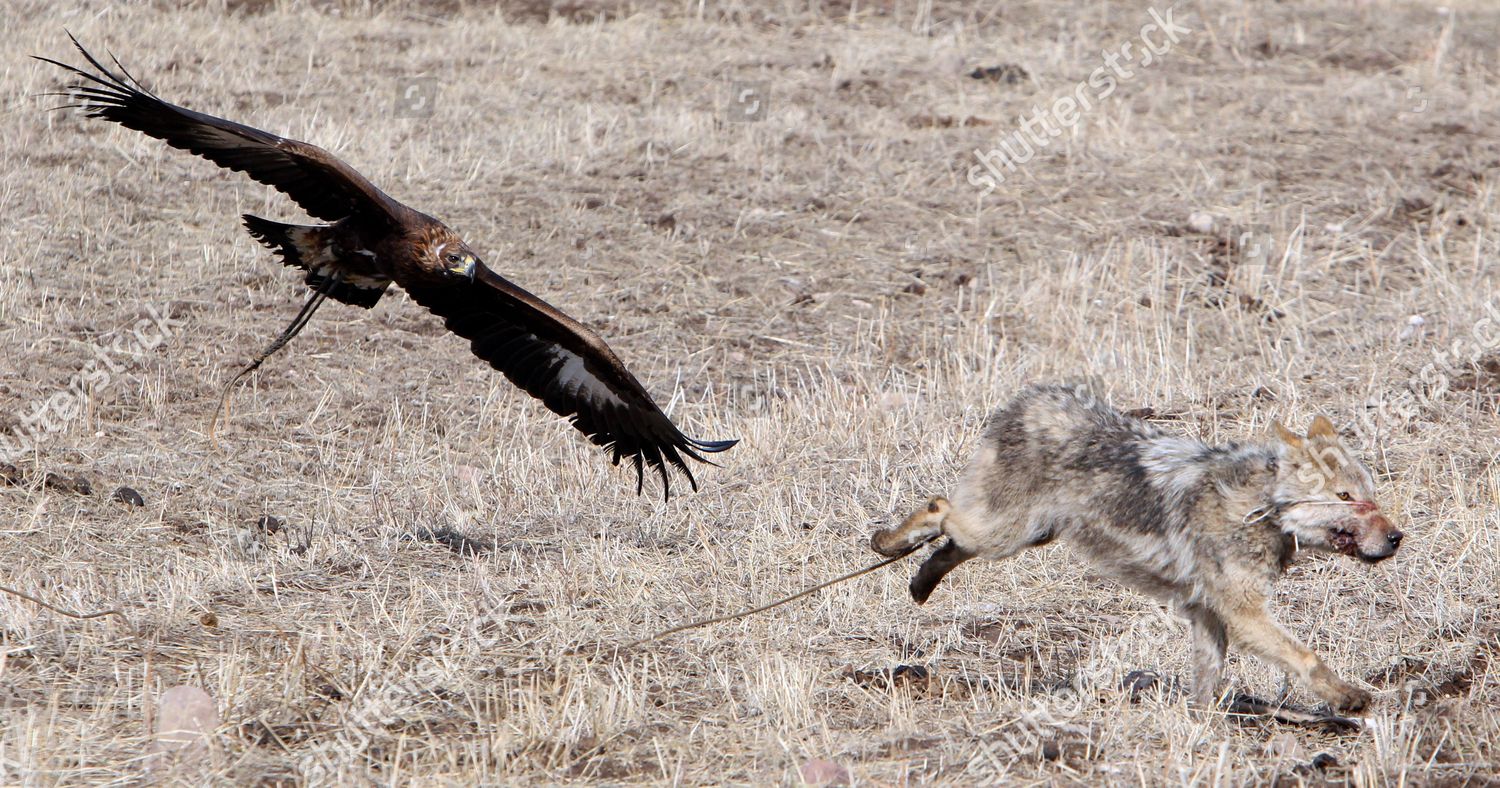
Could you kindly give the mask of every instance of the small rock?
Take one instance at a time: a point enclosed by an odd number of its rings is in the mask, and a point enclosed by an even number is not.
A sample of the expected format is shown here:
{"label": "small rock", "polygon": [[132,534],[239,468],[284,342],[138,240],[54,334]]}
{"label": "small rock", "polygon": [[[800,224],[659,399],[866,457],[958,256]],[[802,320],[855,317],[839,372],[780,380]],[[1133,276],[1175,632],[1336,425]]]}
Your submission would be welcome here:
{"label": "small rock", "polygon": [[1003,64],[995,66],[975,68],[968,76],[973,79],[1013,85],[1018,84],[1030,77],[1029,72],[1022,66],[1015,64]]}
{"label": "small rock", "polygon": [[265,546],[265,537],[261,531],[251,528],[239,527],[234,530],[233,541],[235,547],[243,557],[250,558],[259,557]]}
{"label": "small rock", "polygon": [[199,687],[179,685],[165,691],[158,702],[154,742],[152,746],[153,761],[164,755],[176,754],[179,758],[194,756],[207,750],[209,741],[220,721],[213,699]]}
{"label": "small rock", "polygon": [[899,665],[892,669],[857,670],[849,666],[843,671],[843,675],[858,685],[878,689],[892,689],[898,687],[904,687],[920,691],[929,688],[933,681],[932,673],[925,667],[918,665]]}
{"label": "small rock", "polygon": [[1188,219],[1188,229],[1195,233],[1207,235],[1213,231],[1215,223],[1214,217],[1209,213],[1200,211],[1196,211],[1191,213]]}
{"label": "small rock", "polygon": [[491,541],[474,539],[454,529],[447,527],[437,529],[419,528],[409,537],[415,540],[427,541],[443,545],[457,555],[469,557],[481,555],[495,549],[495,544]]}
{"label": "small rock", "polygon": [[475,466],[464,464],[457,464],[454,469],[456,477],[461,481],[470,484],[482,484],[486,475],[483,470]]}
{"label": "small rock", "polygon": [[1301,761],[1305,756],[1305,751],[1298,737],[1293,733],[1285,732],[1271,738],[1265,745],[1266,755],[1276,759],[1286,761]]}
{"label": "small rock", "polygon": [[917,683],[926,684],[931,678],[930,672],[926,667],[918,665],[899,665],[891,673],[892,683]]}
{"label": "small rock", "polygon": [[1401,340],[1408,340],[1422,333],[1423,327],[1425,324],[1425,318],[1420,315],[1414,314],[1408,317],[1405,327],[1402,329],[1398,337]]}
{"label": "small rock", "polygon": [[1339,763],[1338,759],[1330,753],[1322,752],[1315,755],[1310,762],[1298,765],[1293,770],[1294,774],[1305,777],[1328,770],[1326,769],[1337,767]]}
{"label": "small rock", "polygon": [[805,784],[821,786],[847,785],[851,782],[852,778],[848,770],[835,762],[824,759],[810,759],[801,766],[800,775]]}
{"label": "small rock", "polygon": [[116,489],[111,496],[112,501],[123,503],[133,507],[140,507],[145,505],[144,499],[139,492],[130,487],[123,486]]}
{"label": "small rock", "polygon": [[44,475],[43,483],[44,487],[66,492],[70,492],[82,495],[91,495],[93,491],[91,482],[84,476],[70,477],[55,473],[49,472]]}
{"label": "small rock", "polygon": [[671,233],[675,231],[677,227],[677,220],[674,213],[665,213],[647,222],[656,229],[667,233]]}
{"label": "small rock", "polygon": [[1122,682],[1122,687],[1130,696],[1133,702],[1142,694],[1157,688],[1161,683],[1161,676],[1157,672],[1148,670],[1134,670],[1127,673]]}

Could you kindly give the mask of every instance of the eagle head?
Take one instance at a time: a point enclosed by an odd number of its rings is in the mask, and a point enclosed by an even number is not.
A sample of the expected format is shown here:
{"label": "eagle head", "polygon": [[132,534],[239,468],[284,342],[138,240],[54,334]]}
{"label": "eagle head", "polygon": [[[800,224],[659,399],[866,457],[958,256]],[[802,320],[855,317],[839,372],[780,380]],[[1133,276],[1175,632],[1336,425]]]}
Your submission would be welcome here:
{"label": "eagle head", "polygon": [[474,280],[480,262],[479,257],[455,234],[450,232],[439,235],[426,244],[427,254],[423,263],[446,276]]}

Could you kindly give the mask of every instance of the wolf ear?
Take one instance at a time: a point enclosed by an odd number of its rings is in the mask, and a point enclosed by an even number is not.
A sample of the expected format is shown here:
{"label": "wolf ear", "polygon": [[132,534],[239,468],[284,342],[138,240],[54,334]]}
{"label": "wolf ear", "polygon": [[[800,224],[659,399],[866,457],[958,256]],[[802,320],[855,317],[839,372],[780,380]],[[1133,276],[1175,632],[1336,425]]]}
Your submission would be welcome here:
{"label": "wolf ear", "polygon": [[1337,438],[1337,432],[1332,422],[1320,414],[1313,420],[1308,429],[1307,436],[1311,438],[1326,438],[1330,439]]}
{"label": "wolf ear", "polygon": [[1292,448],[1301,448],[1304,444],[1304,438],[1291,430],[1290,430],[1278,420],[1273,422],[1274,430],[1278,439],[1287,445]]}

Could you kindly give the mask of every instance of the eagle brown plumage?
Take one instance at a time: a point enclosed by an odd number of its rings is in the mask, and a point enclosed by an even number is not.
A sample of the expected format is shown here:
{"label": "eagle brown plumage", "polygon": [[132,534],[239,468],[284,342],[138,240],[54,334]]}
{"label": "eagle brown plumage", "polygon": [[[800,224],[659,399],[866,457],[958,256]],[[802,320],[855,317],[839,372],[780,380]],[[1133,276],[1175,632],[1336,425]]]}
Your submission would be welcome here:
{"label": "eagle brown plumage", "polygon": [[302,269],[313,295],[283,334],[242,373],[248,372],[293,338],[325,298],[371,309],[393,282],[417,302],[442,318],[450,331],[470,341],[471,351],[610,453],[614,464],[628,458],[635,466],[640,493],[647,466],[661,474],[664,496],[670,498],[669,464],[683,471],[695,491],[698,487],[685,458],[707,463],[702,454],[722,452],[738,442],[691,439],[676,427],[606,343],[590,329],[487,267],[458,235],[440,221],[392,199],[346,163],[319,147],[168,103],[147,90],[114,58],[119,75],[100,63],[70,34],[75,46],[97,73],[47,58],[37,57],[86,80],[65,92],[91,117],[107,120],[154,137],[281,191],[309,214],[330,224],[290,225],[244,214],[244,225],[255,238],[278,253],[286,265]]}

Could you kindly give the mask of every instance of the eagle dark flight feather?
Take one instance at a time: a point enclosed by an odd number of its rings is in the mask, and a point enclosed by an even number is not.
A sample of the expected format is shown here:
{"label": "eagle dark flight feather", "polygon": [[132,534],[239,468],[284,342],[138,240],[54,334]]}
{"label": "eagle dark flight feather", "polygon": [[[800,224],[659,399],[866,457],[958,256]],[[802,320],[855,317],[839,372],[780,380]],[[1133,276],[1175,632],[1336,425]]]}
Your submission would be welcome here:
{"label": "eagle dark flight feather", "polygon": [[738,441],[702,441],[685,436],[671,421],[609,347],[590,329],[487,268],[446,225],[387,196],[351,167],[319,147],[171,104],[150,93],[114,59],[123,76],[102,65],[73,38],[73,42],[97,74],[48,58],[39,58],[87,80],[66,92],[91,117],[108,120],[166,142],[280,190],[310,214],[333,224],[317,226],[288,225],[246,215],[246,226],[259,241],[276,250],[287,264],[305,269],[314,296],[279,339],[241,374],[248,373],[295,335],[326,296],[369,309],[392,282],[401,286],[420,304],[444,319],[447,329],[470,341],[472,352],[612,454],[613,464],[629,457],[637,470],[637,492],[642,490],[647,466],[660,474],[665,497],[670,497],[669,465],[683,471],[695,491],[697,486],[686,459],[707,463],[702,454],[725,451]]}
{"label": "eagle dark flight feather", "polygon": [[405,287],[413,299],[444,319],[447,329],[471,341],[471,350],[557,414],[571,418],[575,427],[594,443],[612,451],[615,465],[624,457],[632,457],[637,471],[639,493],[644,477],[643,462],[659,471],[666,492],[670,490],[667,463],[682,469],[695,489],[696,484],[683,456],[706,462],[697,452],[718,452],[730,448],[736,441],[700,441],[684,435],[653,402],[641,384],[597,335],[554,307],[481,265],[476,272],[474,287]]}
{"label": "eagle dark flight feather", "polygon": [[64,107],[82,107],[89,118],[101,118],[141,132],[234,171],[238,171],[289,196],[311,216],[333,222],[355,214],[385,214],[394,226],[410,209],[386,195],[354,169],[316,145],[281,137],[261,130],[168,103],[148,91],[115,60],[125,77],[113,73],[99,62],[70,34],[70,38],[98,75],[46,57],[36,58],[69,71],[89,81],[75,85],[65,95],[79,102]]}

